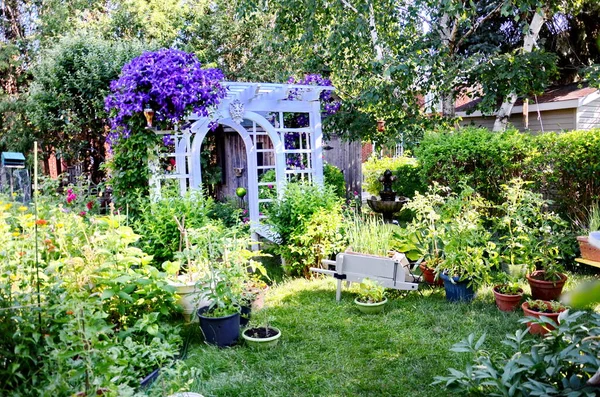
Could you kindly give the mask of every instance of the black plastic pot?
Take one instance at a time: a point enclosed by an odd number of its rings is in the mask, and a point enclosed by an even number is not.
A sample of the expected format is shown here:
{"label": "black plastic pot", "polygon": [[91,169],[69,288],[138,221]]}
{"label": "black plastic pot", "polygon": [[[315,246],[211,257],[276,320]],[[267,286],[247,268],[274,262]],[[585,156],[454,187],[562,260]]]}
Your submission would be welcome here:
{"label": "black plastic pot", "polygon": [[206,317],[202,314],[206,313],[207,308],[200,308],[197,313],[200,321],[200,327],[204,335],[205,340],[208,344],[212,344],[220,347],[224,347],[234,345],[238,340],[240,332],[240,313],[236,313],[223,317]]}
{"label": "black plastic pot", "polygon": [[245,328],[248,324],[251,316],[251,309],[252,309],[250,305],[246,306],[241,306],[240,315],[240,326]]}
{"label": "black plastic pot", "polygon": [[444,282],[444,286],[446,294],[447,301],[452,302],[469,302],[474,299],[475,293],[473,286],[468,286],[468,281],[457,281],[460,279],[457,277],[453,277],[453,282],[447,274],[441,273],[440,272],[439,276]]}

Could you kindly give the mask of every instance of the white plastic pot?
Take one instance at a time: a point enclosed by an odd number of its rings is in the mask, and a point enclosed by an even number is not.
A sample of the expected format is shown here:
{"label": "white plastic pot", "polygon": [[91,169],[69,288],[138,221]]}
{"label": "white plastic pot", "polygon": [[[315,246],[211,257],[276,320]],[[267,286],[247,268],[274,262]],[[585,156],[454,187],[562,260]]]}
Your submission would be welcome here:
{"label": "white plastic pot", "polygon": [[588,237],[588,243],[594,247],[598,249],[600,249],[600,231],[591,231]]}

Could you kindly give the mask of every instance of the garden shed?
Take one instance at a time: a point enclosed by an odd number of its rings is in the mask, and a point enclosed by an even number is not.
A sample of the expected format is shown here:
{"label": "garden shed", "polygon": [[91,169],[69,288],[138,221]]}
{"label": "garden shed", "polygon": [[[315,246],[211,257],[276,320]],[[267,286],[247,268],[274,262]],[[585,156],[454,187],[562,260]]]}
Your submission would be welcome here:
{"label": "garden shed", "polygon": [[[525,104],[521,97],[515,104],[509,122],[521,131],[542,132],[557,132],[569,130],[589,130],[600,126],[600,90],[590,87],[585,83],[574,83],[566,85],[550,87],[541,95],[536,98],[529,98],[529,103]],[[457,99],[456,108],[456,115],[462,117],[461,126],[473,125],[492,129],[495,121],[495,115],[485,115],[478,111],[469,112],[481,99],[470,99],[465,97]],[[525,115],[528,115],[528,126],[525,122]]]}
{"label": "garden shed", "polygon": [[[205,171],[202,164],[201,153],[205,145],[218,145],[218,149],[211,160],[218,162],[221,168],[222,185],[220,195],[231,195],[239,188],[245,188],[249,221],[258,233],[263,206],[279,194],[288,180],[308,180],[319,184],[323,182],[323,137],[321,117],[321,101],[323,94],[332,92],[334,87],[313,85],[232,82],[224,82],[226,96],[208,117],[190,117],[186,128],[176,131],[155,131],[164,136],[163,141],[168,142],[169,152],[160,154],[152,160],[150,166],[152,173],[150,184],[155,193],[159,195],[161,185],[165,179],[177,179],[182,194],[189,190],[202,190]],[[160,160],[167,158],[169,167],[161,167]],[[270,171],[274,179],[261,179]]]}

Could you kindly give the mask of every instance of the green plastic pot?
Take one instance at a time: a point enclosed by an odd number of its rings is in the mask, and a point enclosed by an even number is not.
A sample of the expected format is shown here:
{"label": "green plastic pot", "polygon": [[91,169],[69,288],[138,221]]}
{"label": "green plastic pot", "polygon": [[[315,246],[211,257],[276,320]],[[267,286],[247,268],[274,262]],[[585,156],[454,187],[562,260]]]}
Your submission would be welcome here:
{"label": "green plastic pot", "polygon": [[269,349],[275,347],[278,343],[279,339],[281,336],[281,331],[274,327],[268,327],[268,328],[277,332],[277,334],[273,336],[266,338],[258,338],[247,335],[254,329],[250,328],[243,331],[242,336],[246,342],[247,345],[252,348],[261,350],[262,349]]}
{"label": "green plastic pot", "polygon": [[362,313],[369,314],[373,314],[382,313],[384,309],[384,307],[387,302],[387,298],[384,298],[384,300],[380,302],[374,303],[368,303],[360,302],[357,297],[354,301],[358,308]]}

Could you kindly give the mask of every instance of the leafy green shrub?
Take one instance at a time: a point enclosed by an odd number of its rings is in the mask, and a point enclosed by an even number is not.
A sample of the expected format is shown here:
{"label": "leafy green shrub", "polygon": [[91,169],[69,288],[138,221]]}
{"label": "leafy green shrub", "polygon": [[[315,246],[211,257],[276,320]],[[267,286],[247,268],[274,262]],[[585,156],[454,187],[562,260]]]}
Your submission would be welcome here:
{"label": "leafy green shrub", "polygon": [[580,220],[584,219],[589,209],[600,196],[600,130],[578,131],[557,134],[552,132],[536,135],[523,134],[513,129],[498,133],[482,128],[467,127],[455,131],[427,134],[416,151],[421,167],[421,174],[424,181],[429,182],[436,181],[457,191],[460,187],[460,182],[465,181],[487,199],[495,203],[501,202],[501,186],[516,177],[534,182],[532,189],[553,200],[556,208],[563,217]]}
{"label": "leafy green shrub", "polygon": [[308,267],[320,265],[320,260],[342,249],[342,236],[340,231],[342,224],[342,203],[330,187],[321,187],[309,184],[287,183],[282,199],[274,201],[272,206],[267,209],[267,222],[278,236],[278,245],[275,250],[286,262],[287,270],[293,274],[308,276]]}
{"label": "leafy green shrub", "polygon": [[210,211],[208,215],[210,219],[217,220],[223,223],[227,227],[234,227],[239,226],[243,215],[247,214],[247,210],[240,208],[239,199],[235,197],[228,197],[222,201],[217,201],[210,207]]}
{"label": "leafy green shrub", "polygon": [[532,170],[526,178],[536,182],[538,191],[553,200],[559,212],[567,215],[573,219],[585,219],[587,212],[600,197],[600,129],[586,131],[573,131],[559,134],[553,133],[542,134],[535,137],[536,151],[532,161]]}
{"label": "leafy green shrub", "polygon": [[512,129],[499,133],[492,132],[484,128],[467,127],[459,130],[442,133],[431,133],[426,135],[415,153],[421,165],[421,174],[426,182],[435,181],[456,191],[460,189],[461,180],[472,187],[485,198],[494,202],[498,202],[502,183],[503,185],[513,178],[522,176],[526,172],[533,150],[532,137]]}
{"label": "leafy green shrub", "polygon": [[[483,349],[485,334],[476,341],[473,334],[453,347],[452,351],[472,354],[475,360],[462,371],[450,367],[448,376],[437,376],[434,383],[454,392],[472,396],[559,396],[595,396],[597,391],[600,363],[600,351],[598,343],[600,336],[600,315],[596,313],[588,315],[584,312],[569,313],[567,310],[560,315],[560,323],[557,328],[540,340],[530,336],[527,330],[519,330],[513,335],[507,335],[503,343],[511,348],[510,355],[495,353]],[[529,321],[543,323],[549,319],[539,319],[525,318],[525,322]]]}
{"label": "leafy green shrub", "polygon": [[398,157],[394,158],[388,157],[384,157],[380,159],[373,157],[363,164],[363,176],[364,180],[363,189],[373,195],[378,195],[383,189],[383,184],[379,180],[386,169],[392,170],[393,175],[397,178],[393,183],[392,190],[399,195],[411,198],[415,195],[415,191],[423,191],[426,187],[421,183],[420,164],[415,158],[409,157]]}
{"label": "leafy green shrub", "polygon": [[[324,179],[324,185],[330,186],[337,196],[341,198],[346,198],[346,188],[344,176],[340,169],[328,163],[325,163],[323,171]],[[260,186],[260,198],[276,198],[276,190],[268,186]],[[276,175],[275,170],[269,170],[259,177],[260,182],[273,182],[273,187],[276,181]]]}
{"label": "leafy green shrub", "polygon": [[328,163],[325,163],[323,171],[324,177],[324,184],[331,187],[338,197],[342,198],[346,198],[346,186],[345,182],[344,175],[340,169]]}
{"label": "leafy green shrub", "polygon": [[161,264],[165,261],[173,260],[173,255],[184,248],[177,220],[181,223],[184,228],[199,228],[210,222],[209,215],[214,213],[214,201],[196,192],[189,192],[182,197],[176,189],[163,189],[160,198],[154,201],[146,199],[140,200],[139,208],[142,209],[133,225],[137,234],[143,236],[139,243],[144,252],[154,257],[155,263]]}

